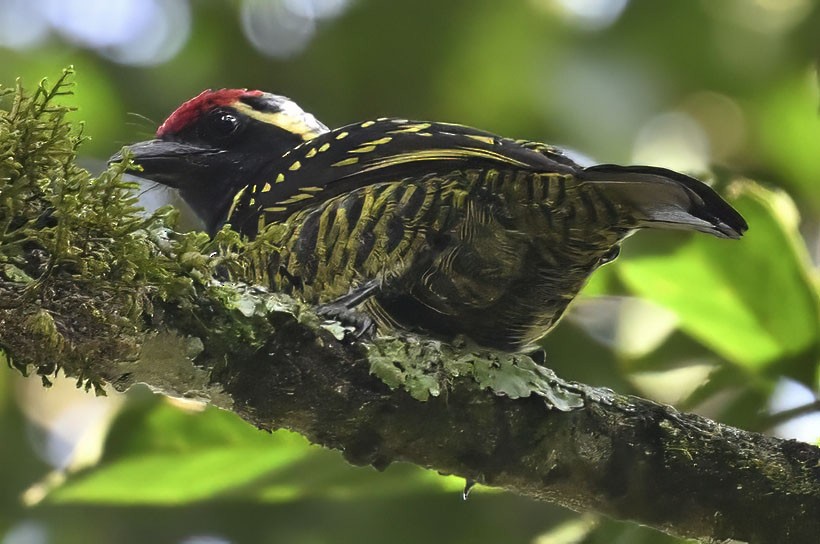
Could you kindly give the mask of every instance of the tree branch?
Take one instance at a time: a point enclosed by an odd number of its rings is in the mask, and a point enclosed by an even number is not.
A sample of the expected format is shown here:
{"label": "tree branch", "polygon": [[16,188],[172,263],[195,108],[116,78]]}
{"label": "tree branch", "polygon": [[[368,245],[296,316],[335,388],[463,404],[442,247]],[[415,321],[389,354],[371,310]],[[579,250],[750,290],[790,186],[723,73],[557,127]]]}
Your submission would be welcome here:
{"label": "tree branch", "polygon": [[[820,449],[797,441],[781,440],[739,430],[645,400],[562,381],[523,357],[471,352],[411,337],[379,339],[361,346],[342,343],[299,303],[257,288],[218,285],[219,293],[234,292],[229,299],[204,297],[188,308],[158,302],[150,328],[119,339],[118,345],[140,347],[140,356],[129,361],[102,356],[86,359],[85,368],[66,368],[72,375],[96,373],[122,390],[141,381],[169,394],[207,397],[265,430],[283,427],[302,433],[318,444],[342,450],[350,462],[383,468],[393,461],[406,461],[582,511],[593,510],[621,519],[631,519],[680,536],[719,539],[732,538],[755,543],[816,542],[820,527]],[[54,353],[42,349],[43,339],[27,329],[27,321],[13,318],[42,312],[41,300],[3,310],[0,332],[4,348],[16,358],[50,370]],[[66,353],[101,352],[97,337],[78,334],[65,344]],[[21,299],[18,287],[5,281],[0,287],[2,305]],[[58,329],[69,331],[82,323],[73,314],[57,317]],[[62,307],[81,307],[85,298],[81,295],[61,300]],[[385,365],[392,367],[393,389],[373,373],[385,375]]]}

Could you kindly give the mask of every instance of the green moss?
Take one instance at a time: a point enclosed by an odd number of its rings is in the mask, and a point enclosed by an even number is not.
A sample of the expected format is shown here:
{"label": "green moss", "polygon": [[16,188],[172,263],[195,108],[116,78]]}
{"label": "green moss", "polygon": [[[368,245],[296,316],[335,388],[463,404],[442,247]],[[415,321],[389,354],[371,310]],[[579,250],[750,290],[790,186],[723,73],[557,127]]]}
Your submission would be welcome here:
{"label": "green moss", "polygon": [[41,344],[45,349],[54,350],[58,350],[65,344],[65,339],[62,334],[58,331],[55,321],[51,314],[43,309],[39,310],[23,319],[23,326],[34,335],[41,339]]}
{"label": "green moss", "polygon": [[[130,164],[128,160],[111,166],[97,178],[76,164],[77,151],[84,140],[81,125],[77,128],[67,120],[72,108],[61,101],[72,93],[72,71],[69,67],[53,85],[44,79],[31,94],[18,82],[13,89],[2,89],[3,107],[0,111],[0,293],[4,318],[0,331],[0,341],[20,370],[33,363],[36,372],[46,376],[63,367],[69,375],[80,376],[87,387],[98,387],[106,378],[97,362],[133,358],[141,343],[142,325],[152,314],[156,300],[191,306],[213,277],[220,260],[211,256],[213,242],[203,233],[178,234],[172,230],[176,213],[168,207],[148,216],[137,204],[136,185],[123,180],[122,174]],[[32,334],[41,340],[38,344],[26,339]]]}

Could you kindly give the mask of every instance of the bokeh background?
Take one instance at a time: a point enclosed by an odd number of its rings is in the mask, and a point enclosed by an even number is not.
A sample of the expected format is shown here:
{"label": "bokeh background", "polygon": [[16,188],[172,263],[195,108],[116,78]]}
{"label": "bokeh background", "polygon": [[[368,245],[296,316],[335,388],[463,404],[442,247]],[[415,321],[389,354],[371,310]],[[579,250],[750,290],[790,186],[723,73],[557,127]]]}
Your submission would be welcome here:
{"label": "bokeh background", "polygon": [[[582,161],[656,164],[701,175],[735,198],[752,227],[742,242],[713,241],[677,233],[641,233],[628,241],[621,259],[599,271],[583,298],[545,343],[549,364],[563,376],[660,400],[740,427],[817,443],[820,438],[817,367],[820,338],[817,265],[820,254],[820,130],[817,62],[820,57],[820,4],[811,0],[740,0],[669,2],[650,0],[144,0],[0,0],[0,82],[8,87],[19,77],[29,86],[71,64],[77,69],[74,120],[84,123],[83,164],[97,171],[121,145],[147,138],[178,104],[206,88],[249,87],[289,95],[331,127],[381,115],[464,123],[511,136],[563,145]],[[2,365],[0,372],[0,544],[172,542],[190,544],[396,542],[671,543],[677,540],[635,525],[584,515],[481,487],[463,502],[458,480],[407,466],[393,466],[384,473],[347,466],[338,454],[313,447],[294,434],[261,434],[227,413],[158,397],[143,389],[101,398],[76,390],[72,381],[56,377],[50,390]],[[175,200],[166,190],[146,186],[142,194],[148,207]]]}

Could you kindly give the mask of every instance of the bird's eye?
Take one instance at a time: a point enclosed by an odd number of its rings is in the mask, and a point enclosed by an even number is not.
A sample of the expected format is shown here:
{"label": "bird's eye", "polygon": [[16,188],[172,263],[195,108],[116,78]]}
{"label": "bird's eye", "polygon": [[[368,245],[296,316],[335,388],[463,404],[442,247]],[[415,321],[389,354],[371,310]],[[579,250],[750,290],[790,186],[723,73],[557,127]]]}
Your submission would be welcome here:
{"label": "bird's eye", "polygon": [[241,124],[239,118],[233,113],[222,110],[216,110],[209,115],[204,128],[207,136],[216,139],[224,139],[236,133]]}

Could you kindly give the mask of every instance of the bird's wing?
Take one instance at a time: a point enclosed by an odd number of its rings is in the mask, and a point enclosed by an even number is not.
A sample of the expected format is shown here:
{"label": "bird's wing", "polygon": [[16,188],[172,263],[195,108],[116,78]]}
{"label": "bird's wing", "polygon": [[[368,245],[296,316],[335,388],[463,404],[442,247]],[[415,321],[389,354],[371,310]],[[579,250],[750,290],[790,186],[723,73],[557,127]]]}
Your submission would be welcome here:
{"label": "bird's wing", "polygon": [[375,279],[381,287],[375,291],[377,298],[391,298],[396,289],[437,314],[451,316],[464,310],[481,308],[501,297],[508,283],[518,278],[531,238],[501,223],[494,212],[503,208],[479,189],[484,180],[479,173],[455,171],[444,176],[433,175],[418,179],[370,184],[336,196],[298,211],[288,222],[288,234],[279,244],[276,267],[281,275],[279,289],[298,277],[298,287],[304,297],[313,302],[325,302],[344,296],[351,289]]}
{"label": "bird's wing", "polygon": [[487,132],[460,125],[391,119],[379,119],[338,128],[294,148],[272,164],[271,170],[263,181],[243,188],[236,196],[228,221],[236,228],[247,234],[255,234],[257,219],[262,216],[265,223],[280,222],[300,210],[368,185],[404,180],[420,179],[430,175],[445,175],[455,171],[501,169],[575,175],[581,169],[556,149],[546,145],[503,138]]}

